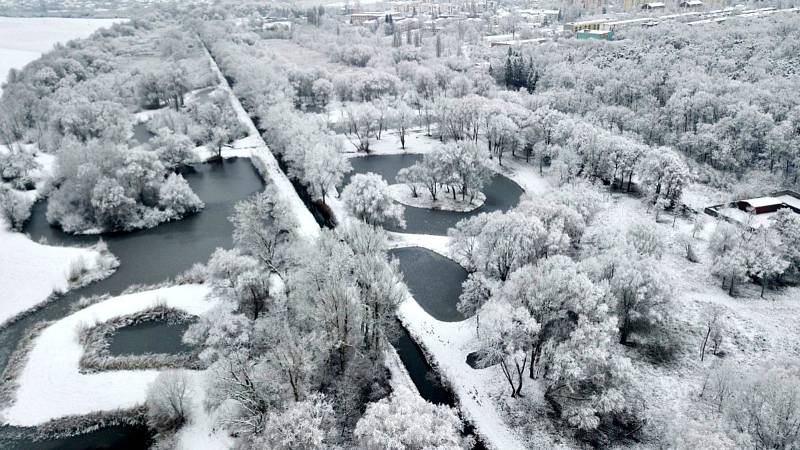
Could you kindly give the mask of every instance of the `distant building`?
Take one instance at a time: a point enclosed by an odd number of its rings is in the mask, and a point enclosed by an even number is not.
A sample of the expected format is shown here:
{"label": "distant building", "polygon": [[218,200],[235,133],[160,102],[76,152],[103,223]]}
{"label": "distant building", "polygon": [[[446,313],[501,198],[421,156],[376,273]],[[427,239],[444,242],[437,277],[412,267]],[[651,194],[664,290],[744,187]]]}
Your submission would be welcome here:
{"label": "distant building", "polygon": [[570,33],[574,33],[581,30],[600,30],[603,24],[610,20],[604,18],[600,19],[586,21],[570,22],[565,24],[563,30]]}
{"label": "distant building", "polygon": [[757,214],[762,214],[774,212],[782,208],[791,208],[795,213],[800,213],[800,195],[791,191],[784,191],[765,197],[760,197],[751,199],[739,200],[736,205],[740,210]]}
{"label": "distant building", "polygon": [[698,0],[684,0],[679,3],[680,8],[699,8],[703,6],[704,4],[702,1]]}
{"label": "distant building", "polygon": [[642,4],[641,8],[647,10],[665,9],[665,4],[661,2],[650,2]]}
{"label": "distant building", "polygon": [[576,39],[587,40],[591,39],[598,40],[606,40],[610,41],[613,40],[613,31],[609,30],[581,30],[576,32]]}
{"label": "distant building", "polygon": [[637,25],[642,26],[654,20],[648,16],[643,18],[639,18],[605,22],[600,25],[601,30],[617,30]]}
{"label": "distant building", "polygon": [[549,40],[548,38],[532,38],[530,39],[502,40],[489,40],[490,47],[517,47],[522,46],[528,44],[539,44],[545,42]]}
{"label": "distant building", "polygon": [[351,14],[350,19],[350,23],[353,25],[362,25],[365,23],[374,21],[379,23],[384,21],[387,15],[394,14],[391,12],[360,12]]}
{"label": "distant building", "polygon": [[771,216],[772,218],[779,209],[789,209],[800,215],[800,193],[788,190],[773,193],[768,196],[740,200],[726,204],[716,205],[705,208],[705,212],[714,217],[719,217],[730,222],[735,222],[756,228],[769,226]]}

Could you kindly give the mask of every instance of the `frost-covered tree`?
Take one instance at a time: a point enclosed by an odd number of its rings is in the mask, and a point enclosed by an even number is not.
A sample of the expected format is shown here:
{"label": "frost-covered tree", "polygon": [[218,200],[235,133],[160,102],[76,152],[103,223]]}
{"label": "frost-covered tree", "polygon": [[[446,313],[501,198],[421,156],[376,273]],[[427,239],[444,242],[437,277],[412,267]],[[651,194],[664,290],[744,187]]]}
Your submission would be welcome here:
{"label": "frost-covered tree", "polygon": [[229,143],[247,135],[247,131],[244,126],[239,120],[226,94],[221,95],[211,95],[211,102],[193,103],[186,109],[190,116],[202,126],[205,131],[202,141],[215,153],[216,158],[221,158],[222,147]]}
{"label": "frost-covered tree", "polygon": [[341,195],[343,201],[351,214],[357,218],[373,226],[381,226],[385,224],[393,224],[402,228],[406,227],[403,217],[404,210],[403,206],[395,202],[390,194],[388,185],[381,176],[373,173],[353,175],[349,185],[344,188]]}
{"label": "frost-covered tree", "polygon": [[158,155],[159,159],[166,168],[170,170],[174,170],[194,163],[198,160],[194,152],[194,146],[190,138],[186,135],[172,132],[170,129],[163,128],[158,131],[157,136],[150,141],[150,146]]}
{"label": "frost-covered tree", "polygon": [[0,151],[0,180],[11,183],[12,187],[19,189],[29,189],[33,187],[33,181],[31,177],[31,172],[40,167],[31,153],[22,149],[18,149],[14,146],[7,146],[8,150],[6,153]]}
{"label": "frost-covered tree", "polygon": [[631,225],[626,233],[626,239],[635,251],[642,255],[651,256],[657,258],[662,256],[665,246],[663,238],[656,227],[641,221],[636,221]]}
{"label": "frost-covered tree", "polygon": [[496,282],[478,273],[473,272],[469,274],[467,279],[462,284],[462,289],[457,306],[457,310],[466,317],[475,316],[476,322],[476,333],[480,338],[480,313],[483,306],[492,296],[493,292],[498,287]]}
{"label": "frost-covered tree", "polygon": [[604,297],[605,291],[594,284],[587,275],[580,271],[578,265],[566,256],[557,255],[540,261],[534,265],[527,265],[515,270],[501,288],[497,290],[496,297],[516,307],[526,308],[536,322],[540,324],[541,329],[532,341],[530,360],[530,375],[533,379],[539,369],[538,364],[543,348],[549,340],[559,342],[565,339],[573,328],[579,314],[584,314],[592,317],[605,311]]}
{"label": "frost-covered tree", "polygon": [[781,208],[775,215],[772,220],[773,223],[772,228],[778,235],[781,241],[781,248],[783,252],[783,258],[790,263],[790,266],[796,274],[800,269],[800,214],[797,214],[787,208]]}
{"label": "frost-covered tree", "polygon": [[171,173],[159,187],[158,194],[158,201],[160,206],[169,212],[171,216],[177,216],[179,217],[196,212],[204,208],[204,203],[200,199],[193,191],[181,174]]}
{"label": "frost-covered tree", "polygon": [[749,436],[752,445],[756,448],[794,448],[800,444],[800,431],[797,426],[800,422],[800,379],[796,367],[771,367],[761,371],[753,371],[734,392],[724,411],[736,430]]}
{"label": "frost-covered tree", "polygon": [[226,250],[228,249],[217,248],[211,256],[207,265],[207,271],[211,279],[210,284],[217,294],[224,298],[235,300],[240,289],[240,283],[244,277],[258,269],[258,261],[254,258],[244,254],[238,249]]}
{"label": "frost-covered tree", "polygon": [[158,433],[167,433],[178,429],[191,418],[192,398],[194,394],[191,389],[189,377],[185,371],[179,370],[162,371],[148,388],[146,401],[147,413],[147,425]]}
{"label": "frost-covered tree", "polygon": [[323,108],[328,105],[334,93],[333,85],[329,79],[321,78],[314,81],[312,87],[313,98],[316,105]]}
{"label": "frost-covered tree", "polygon": [[480,337],[481,346],[480,351],[482,363],[488,365],[499,363],[506,381],[510,384],[510,397],[521,397],[527,366],[531,363],[529,354],[536,336],[541,330],[541,326],[531,315],[528,309],[522,306],[514,306],[503,300],[494,299],[483,307],[484,323],[484,330]]}
{"label": "frost-covered tree", "polygon": [[684,187],[689,181],[689,174],[688,169],[680,157],[673,150],[666,148],[659,148],[653,150],[645,156],[642,176],[644,185],[648,191],[651,202],[655,204],[659,198],[664,198],[673,206],[679,201]]}
{"label": "frost-covered tree", "polygon": [[581,430],[589,431],[616,420],[624,422],[624,413],[632,407],[632,398],[627,395],[634,369],[629,360],[616,352],[614,345],[617,328],[616,319],[612,316],[603,320],[595,321],[582,316],[568,339],[556,346],[547,364],[545,398],[569,424]]}
{"label": "frost-covered tree", "polygon": [[0,185],[0,217],[14,230],[21,231],[25,223],[30,216],[33,201],[29,197],[22,193],[8,188],[4,186]]}
{"label": "frost-covered tree", "polygon": [[303,162],[303,176],[305,181],[310,184],[312,197],[319,198],[325,203],[327,194],[333,189],[338,188],[341,184],[345,174],[351,170],[351,166],[348,160],[342,153],[342,144],[336,137],[322,137],[315,146],[306,152]]}
{"label": "frost-covered tree", "polygon": [[396,126],[401,144],[401,148],[405,151],[406,137],[409,129],[415,126],[416,122],[414,112],[405,100],[398,99],[394,106],[394,125]]}
{"label": "frost-covered tree", "polygon": [[508,278],[509,274],[518,268],[548,256],[556,254],[564,250],[570,239],[561,232],[553,236],[538,217],[532,217],[518,211],[511,211],[505,214],[499,212],[485,213],[459,222],[455,228],[448,230],[448,235],[452,237],[450,244],[451,250],[468,270],[478,270],[488,276],[504,281]]}
{"label": "frost-covered tree", "polygon": [[347,134],[348,138],[355,148],[359,151],[369,152],[370,146],[370,140],[376,137],[379,127],[380,112],[371,103],[351,104],[346,108],[345,113],[348,129]]}
{"label": "frost-covered tree", "polygon": [[272,273],[283,275],[285,271],[284,265],[288,259],[288,246],[294,239],[296,220],[289,205],[282,193],[272,186],[268,186],[263,192],[255,195],[251,198],[237,203],[234,208],[234,213],[230,219],[234,227],[233,238],[238,248],[254,257]]}
{"label": "frost-covered tree", "polygon": [[621,344],[627,344],[631,333],[638,333],[647,334],[655,332],[659,328],[663,328],[667,324],[673,309],[671,286],[661,271],[657,269],[655,262],[647,258],[627,258],[620,261],[614,272],[613,276],[608,280],[609,292],[613,299],[611,303],[612,309],[616,313],[619,327],[619,339]]}
{"label": "frost-covered tree", "polygon": [[191,189],[183,177],[175,174],[168,176],[168,171],[153,152],[140,149],[126,149],[111,142],[91,141],[86,143],[66,142],[56,159],[55,178],[58,186],[50,195],[47,214],[48,222],[62,226],[67,232],[78,232],[96,228],[105,231],[129,230],[151,227],[167,220],[178,219],[202,209],[204,205]]}
{"label": "frost-covered tree", "polygon": [[253,439],[252,447],[256,448],[282,450],[292,450],[300,448],[307,450],[323,450],[331,447],[330,439],[335,427],[335,419],[333,407],[327,399],[322,394],[316,394],[303,401],[291,404],[284,411],[270,413],[266,419],[263,431]]}
{"label": "frost-covered tree", "polygon": [[758,280],[761,285],[761,297],[763,298],[765,290],[769,283],[781,276],[789,265],[789,262],[783,259],[783,244],[778,233],[767,227],[750,233],[746,236],[746,240],[742,244],[742,250],[741,254],[744,258],[745,265],[748,276]]}
{"label": "frost-covered tree", "polygon": [[357,425],[354,434],[358,447],[367,450],[400,449],[415,449],[434,448],[446,450],[455,450],[465,448],[465,443],[461,435],[463,428],[461,420],[453,409],[444,405],[435,405],[426,401],[415,393],[404,387],[398,387],[390,397],[368,405],[366,412]]}
{"label": "frost-covered tree", "polygon": [[703,361],[705,356],[708,343],[711,339],[711,353],[716,356],[722,343],[725,331],[724,316],[724,310],[722,306],[716,305],[711,305],[704,312],[704,320],[706,327],[705,333],[701,350],[701,361]]}
{"label": "frost-covered tree", "polygon": [[495,114],[488,119],[487,124],[486,135],[489,147],[490,154],[498,156],[498,162],[502,167],[502,158],[505,152],[516,148],[518,144],[518,126],[508,117],[504,115]]}

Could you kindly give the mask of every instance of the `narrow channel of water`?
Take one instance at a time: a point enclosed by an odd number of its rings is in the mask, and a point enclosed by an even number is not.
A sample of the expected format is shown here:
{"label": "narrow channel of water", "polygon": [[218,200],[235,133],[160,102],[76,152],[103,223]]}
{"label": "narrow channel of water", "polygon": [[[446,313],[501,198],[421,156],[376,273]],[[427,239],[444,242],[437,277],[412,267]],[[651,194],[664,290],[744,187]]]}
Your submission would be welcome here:
{"label": "narrow channel of water", "polygon": [[[190,268],[195,262],[205,262],[217,247],[232,248],[232,225],[227,218],[232,214],[235,203],[263,190],[263,181],[248,159],[229,159],[222,161],[199,165],[183,175],[206,206],[203,211],[179,221],[162,224],[155,228],[128,233],[107,234],[103,236],[111,252],[119,258],[121,263],[117,271],[108,278],[68,293],[57,300],[11,324],[0,332],[0,367],[5,368],[9,358],[21,339],[36,323],[65,317],[81,297],[107,293],[118,294],[133,284],[152,284],[170,279]],[[144,442],[141,428],[121,426],[106,428],[84,435],[35,443],[10,438],[0,427],[0,448],[38,449],[63,448],[122,448],[120,442]],[[31,219],[25,229],[35,241],[45,237],[50,244],[85,245],[97,242],[97,236],[73,236],[49,225],[45,219],[46,202],[39,202],[34,207]],[[112,440],[120,433],[131,433],[126,439]],[[129,448],[146,448],[142,444]],[[148,339],[143,332],[139,337]],[[144,437],[150,438],[146,431]]]}
{"label": "narrow channel of water", "polygon": [[[469,212],[458,212],[405,206],[405,218],[407,225],[405,229],[387,225],[386,230],[418,234],[425,234],[446,235],[448,229],[454,227],[457,222],[465,218],[474,216],[483,212],[505,211],[517,205],[523,192],[522,188],[509,178],[496,173],[482,191],[486,196],[486,201],[481,207]],[[353,168],[353,173],[362,173],[371,172],[379,174],[390,184],[395,184],[398,170],[413,164],[421,159],[421,155],[400,154],[398,155],[376,155],[356,157],[349,159]],[[349,175],[344,181],[345,187],[350,180]],[[443,191],[440,195],[448,195]]]}

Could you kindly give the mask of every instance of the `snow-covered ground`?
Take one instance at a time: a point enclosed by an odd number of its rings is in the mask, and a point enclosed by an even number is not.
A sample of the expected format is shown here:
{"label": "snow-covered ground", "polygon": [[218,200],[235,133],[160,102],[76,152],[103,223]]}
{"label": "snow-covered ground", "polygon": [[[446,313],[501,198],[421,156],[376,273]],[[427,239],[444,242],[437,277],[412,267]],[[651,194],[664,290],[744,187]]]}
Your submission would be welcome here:
{"label": "snow-covered ground", "polygon": [[432,199],[426,188],[422,185],[417,185],[417,197],[413,197],[411,189],[407,184],[394,184],[389,186],[389,192],[393,199],[399,203],[409,206],[432,209],[465,212],[473,211],[483,205],[485,201],[485,195],[479,192],[471,202],[467,199],[462,200],[460,194],[457,194],[457,199],[453,200],[452,195],[444,191],[438,193],[436,201]]}
{"label": "snow-covered ground", "polygon": [[[711,430],[719,419],[715,412],[709,412],[698,399],[705,375],[710,369],[724,361],[732,361],[744,372],[746,368],[800,358],[800,331],[797,326],[797,319],[800,315],[800,286],[784,287],[779,290],[767,290],[765,299],[760,298],[760,286],[747,282],[738,284],[736,296],[732,297],[720,287],[721,281],[712,274],[712,256],[707,249],[710,236],[717,224],[711,218],[700,213],[706,224],[692,241],[699,263],[691,263],[685,257],[685,250],[680,242],[681,236],[692,236],[693,222],[679,218],[672,227],[672,215],[662,214],[658,223],[641,200],[624,195],[611,195],[608,207],[595,218],[595,223],[611,226],[614,234],[623,235],[631,224],[641,219],[651,224],[666,241],[666,249],[659,261],[658,270],[670,279],[673,287],[675,332],[670,338],[682,345],[675,361],[670,364],[651,364],[633,349],[627,349],[637,371],[638,385],[647,401],[650,422],[654,425],[673,420],[672,414],[679,414],[687,422],[703,422]],[[702,363],[699,356],[705,330],[704,321],[710,307],[721,308],[724,327],[724,336],[721,348],[722,356],[707,355]]]}
{"label": "snow-covered ground", "polygon": [[5,82],[10,69],[14,68],[19,69],[28,63],[38,58],[45,52],[51,50],[56,43],[64,43],[70,40],[88,37],[96,30],[128,19],[52,18],[36,18],[0,17],[0,85]]}
{"label": "snow-covered ground", "polygon": [[369,153],[363,152],[358,152],[345,135],[340,135],[345,144],[344,148],[346,157],[356,157],[376,155],[409,154],[424,154],[439,146],[443,145],[440,141],[425,134],[425,130],[421,128],[414,128],[407,131],[405,138],[405,149],[402,148],[397,130],[385,130],[380,140],[374,139],[370,141],[370,149]]}
{"label": "snow-covered ground", "polygon": [[104,268],[103,259],[109,257],[92,248],[77,248],[52,246],[35,243],[22,233],[10,231],[5,223],[0,220],[0,285],[2,292],[0,296],[0,324],[46,301],[53,292],[63,292],[71,288],[70,271],[72,267],[84,267],[86,275],[96,279],[111,273]]}
{"label": "snow-covered ground", "polygon": [[176,434],[174,450],[194,450],[198,449],[209,450],[226,450],[234,448],[235,439],[230,436],[224,427],[219,426],[218,414],[219,410],[208,411],[203,407],[208,389],[209,373],[205,371],[196,372],[188,371],[191,377],[190,416],[189,421]]}
{"label": "snow-covered ground", "polygon": [[45,328],[35,340],[17,381],[18,387],[14,403],[1,413],[3,421],[11,425],[34,426],[55,418],[71,415],[82,415],[97,411],[131,408],[144,402],[148,386],[158,374],[159,370],[115,371],[87,374],[80,374],[79,362],[84,350],[78,339],[80,327],[95,325],[117,317],[128,315],[162,304],[196,315],[206,313],[216,303],[207,299],[208,287],[201,285],[181,285],[115,297],[92,305],[59,320]]}

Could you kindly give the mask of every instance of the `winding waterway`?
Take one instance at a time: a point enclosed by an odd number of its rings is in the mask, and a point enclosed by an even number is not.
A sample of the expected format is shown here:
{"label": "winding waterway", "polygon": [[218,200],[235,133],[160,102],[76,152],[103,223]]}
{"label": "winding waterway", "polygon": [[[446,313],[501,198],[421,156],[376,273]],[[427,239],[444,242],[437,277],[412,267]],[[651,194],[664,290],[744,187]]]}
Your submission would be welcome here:
{"label": "winding waterway", "polygon": [[[232,247],[232,227],[228,219],[235,203],[263,189],[263,182],[247,159],[231,159],[220,162],[199,165],[184,175],[194,190],[206,204],[206,208],[199,214],[148,230],[103,236],[110,249],[122,261],[119,269],[110,277],[81,289],[70,292],[56,301],[12,324],[0,332],[0,363],[4,366],[20,338],[37,322],[62,318],[81,297],[107,293],[118,294],[133,284],[150,284],[169,279],[183,272],[196,262],[204,261],[216,247]],[[456,263],[424,248],[412,247],[391,250],[390,254],[398,260],[407,285],[420,305],[436,319],[444,321],[460,321],[465,317],[455,308],[467,273]],[[9,432],[0,437],[2,448],[78,449],[95,448],[141,448],[151,438],[146,428],[138,426],[113,426],[74,437],[33,442],[27,439],[12,439]],[[112,341],[112,354],[188,351],[179,340],[185,326],[154,323],[146,323],[121,329]],[[421,350],[406,330],[402,329],[393,344],[421,395],[427,400],[439,404],[453,405],[455,401],[452,393],[442,384]],[[98,237],[69,235],[49,225],[45,219],[46,203],[42,202],[36,205],[26,230],[35,241],[45,237],[50,244],[79,245],[94,243]],[[370,171],[380,173],[392,183],[399,168],[412,164],[419,157],[414,155],[357,157],[353,162],[357,172]],[[409,210],[418,210],[421,220],[407,219],[417,232],[432,234],[442,233],[460,219],[476,213],[454,213],[407,207],[407,218]],[[519,200],[518,186],[498,175],[490,186],[498,187],[494,196],[487,192],[487,203],[481,210],[505,210]],[[488,199],[505,195],[511,197],[502,202]],[[147,339],[157,334],[158,340]]]}

